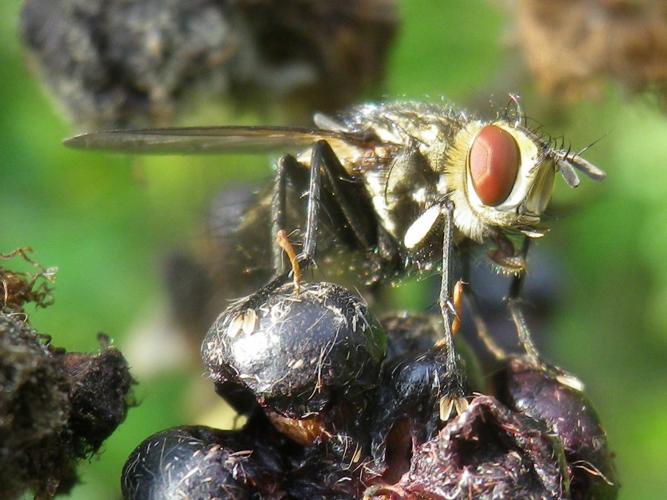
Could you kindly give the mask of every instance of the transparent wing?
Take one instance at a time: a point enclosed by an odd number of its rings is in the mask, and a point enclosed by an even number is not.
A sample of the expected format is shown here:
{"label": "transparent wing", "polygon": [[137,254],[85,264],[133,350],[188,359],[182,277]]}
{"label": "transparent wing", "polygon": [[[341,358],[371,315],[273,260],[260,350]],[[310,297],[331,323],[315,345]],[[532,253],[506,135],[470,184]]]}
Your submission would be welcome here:
{"label": "transparent wing", "polygon": [[327,140],[335,147],[336,143],[344,143],[350,145],[362,146],[367,143],[368,138],[362,135],[348,132],[291,127],[220,126],[222,127],[198,127],[101,131],[83,134],[65,140],[64,145],[75,148],[139,154],[199,154],[244,153],[290,150],[306,147],[321,139]]}

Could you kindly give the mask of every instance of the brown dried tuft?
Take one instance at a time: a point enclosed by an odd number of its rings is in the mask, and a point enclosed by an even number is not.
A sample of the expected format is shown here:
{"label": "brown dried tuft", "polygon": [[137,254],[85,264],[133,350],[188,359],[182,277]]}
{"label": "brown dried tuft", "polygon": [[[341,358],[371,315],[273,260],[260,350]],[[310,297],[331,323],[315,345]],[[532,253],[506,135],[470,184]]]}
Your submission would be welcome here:
{"label": "brown dried tuft", "polygon": [[599,96],[606,80],[613,79],[633,93],[655,88],[664,97],[667,93],[667,4],[660,0],[549,0],[519,0],[516,4],[517,39],[529,69],[533,74],[541,91],[546,94],[572,100]]}

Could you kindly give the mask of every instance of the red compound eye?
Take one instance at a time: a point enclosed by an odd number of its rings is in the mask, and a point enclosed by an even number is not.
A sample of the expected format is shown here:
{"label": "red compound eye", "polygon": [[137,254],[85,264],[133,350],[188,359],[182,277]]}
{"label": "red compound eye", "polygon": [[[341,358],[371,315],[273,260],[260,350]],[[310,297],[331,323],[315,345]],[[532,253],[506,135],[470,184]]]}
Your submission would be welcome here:
{"label": "red compound eye", "polygon": [[512,135],[498,126],[488,125],[482,129],[473,142],[469,155],[469,166],[474,189],[481,201],[488,206],[495,206],[503,202],[511,192],[518,172],[520,161],[520,152],[517,144]]}

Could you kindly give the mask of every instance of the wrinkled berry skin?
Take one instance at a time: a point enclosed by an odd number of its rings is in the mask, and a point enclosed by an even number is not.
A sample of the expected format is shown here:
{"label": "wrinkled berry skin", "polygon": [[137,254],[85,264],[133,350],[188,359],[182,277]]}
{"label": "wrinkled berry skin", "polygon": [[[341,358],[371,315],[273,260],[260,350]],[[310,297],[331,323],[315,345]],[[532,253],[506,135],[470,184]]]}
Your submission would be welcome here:
{"label": "wrinkled berry skin", "polygon": [[567,473],[564,468],[563,451],[558,442],[552,439],[541,424],[527,417],[511,412],[491,396],[480,396],[472,401],[468,410],[451,420],[435,438],[419,447],[412,459],[410,470],[390,489],[408,498],[473,498],[477,499],[508,498],[554,499],[568,497]]}
{"label": "wrinkled berry skin", "polygon": [[195,499],[230,498],[238,499],[271,497],[280,499],[283,477],[283,461],[278,447],[241,431],[223,431],[201,426],[185,426],[172,428],[153,435],[140,444],[129,457],[123,469],[121,483],[123,498],[127,500],[155,500],[183,498]]}
{"label": "wrinkled berry skin", "polygon": [[262,406],[289,418],[301,418],[309,414],[318,413],[336,400],[353,400],[376,387],[381,364],[386,352],[386,338],[379,324],[371,315],[362,299],[339,286],[327,283],[308,283],[302,285],[300,293],[296,294],[292,284],[287,284],[268,296],[264,302],[251,310],[256,319],[247,330],[237,328],[239,314],[248,314],[248,304],[244,302],[235,305],[221,314],[209,331],[202,345],[202,356],[211,377],[217,383],[234,382],[251,390]]}
{"label": "wrinkled berry skin", "polygon": [[571,494],[574,499],[595,498],[616,498],[619,486],[611,455],[608,448],[606,435],[595,410],[583,393],[578,390],[559,369],[536,367],[521,358],[515,358],[508,361],[503,372],[497,377],[498,395],[511,408],[544,423],[547,427],[562,443],[567,460],[571,483]]}

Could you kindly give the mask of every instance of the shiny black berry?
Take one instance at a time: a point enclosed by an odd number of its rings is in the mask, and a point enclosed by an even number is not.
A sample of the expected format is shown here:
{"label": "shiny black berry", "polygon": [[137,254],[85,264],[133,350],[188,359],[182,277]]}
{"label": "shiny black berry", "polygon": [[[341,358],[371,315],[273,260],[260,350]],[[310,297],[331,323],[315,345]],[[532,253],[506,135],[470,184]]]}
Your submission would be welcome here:
{"label": "shiny black berry", "polygon": [[184,426],[166,430],[149,437],[132,452],[123,469],[121,483],[123,498],[127,500],[155,500],[183,498],[196,499],[229,498],[241,499],[248,498],[281,497],[284,469],[279,447],[274,444],[242,431],[223,431],[201,426]]}
{"label": "shiny black berry", "polygon": [[[368,310],[364,300],[339,286],[327,283],[304,283],[298,292],[291,283],[263,296],[256,295],[232,306],[219,317],[209,331],[202,345],[202,356],[219,393],[224,397],[231,397],[233,405],[247,414],[252,414],[251,422],[257,421],[257,408],[261,408],[266,416],[274,427],[302,446],[324,445],[322,453],[334,456],[337,460],[355,464],[368,454],[369,430],[382,361],[386,352],[386,338],[381,327]],[[256,401],[254,406],[250,396]]]}
{"label": "shiny black berry", "polygon": [[202,356],[212,379],[219,383],[227,381],[235,382],[250,389],[262,405],[288,417],[301,418],[310,413],[320,412],[335,399],[354,398],[376,387],[381,363],[385,355],[386,339],[380,325],[372,316],[361,298],[336,285],[327,283],[304,283],[298,295],[292,284],[287,284],[268,296],[264,302],[251,309],[246,302],[236,304],[221,314],[209,331],[202,345]]}

